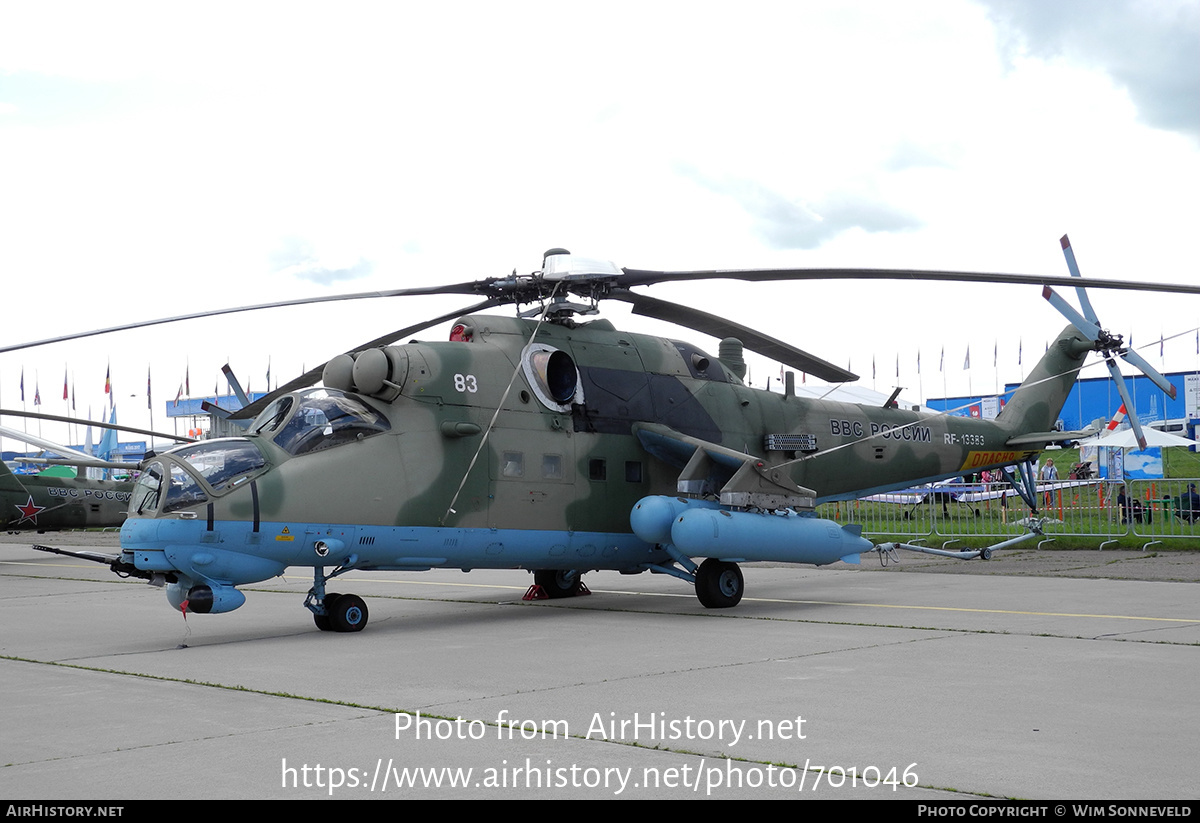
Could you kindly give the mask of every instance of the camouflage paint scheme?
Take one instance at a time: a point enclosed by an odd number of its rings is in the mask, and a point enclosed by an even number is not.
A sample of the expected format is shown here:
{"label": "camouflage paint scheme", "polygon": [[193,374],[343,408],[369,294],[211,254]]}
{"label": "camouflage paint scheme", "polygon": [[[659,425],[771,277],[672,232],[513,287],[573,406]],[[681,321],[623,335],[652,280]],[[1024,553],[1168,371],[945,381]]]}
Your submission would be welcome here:
{"label": "camouflage paint scheme", "polygon": [[15,476],[4,464],[0,463],[0,528],[10,532],[32,530],[40,532],[68,529],[119,527],[124,522],[133,484],[127,481],[110,481],[36,475]]}
{"label": "camouflage paint scheme", "polygon": [[[679,341],[618,331],[607,321],[536,324],[535,320],[479,315],[460,319],[467,341],[417,342],[336,357],[325,370],[325,390],[348,392],[390,427],[307,453],[292,454],[275,441],[300,413],[303,391],[287,413],[272,421],[272,407],[260,414],[246,440],[262,455],[261,463],[217,490],[181,456],[206,446],[185,446],[156,457],[160,475],[191,473],[201,493],[194,504],[165,510],[162,494],[136,490],[122,534],[122,561],[167,583],[170,603],[186,608],[206,586],[204,611],[231,611],[245,599],[232,587],[273,577],[292,565],[316,567],[316,621],[322,626],[323,569],[521,568],[582,573],[589,570],[660,571],[693,581],[698,573],[671,546],[641,540],[631,531],[631,511],[646,497],[680,498],[681,487],[697,498],[735,493],[772,504],[708,504],[718,508],[810,511],[815,503],[849,498],[1023,461],[1053,439],[1052,427],[1092,343],[1068,326],[995,421],[988,421],[787,396],[745,387],[740,343],[723,340],[721,360]],[[800,550],[770,557],[813,563],[833,562],[827,552],[809,557]],[[777,448],[767,448],[767,435],[794,436]],[[868,542],[840,534],[859,553]]]}

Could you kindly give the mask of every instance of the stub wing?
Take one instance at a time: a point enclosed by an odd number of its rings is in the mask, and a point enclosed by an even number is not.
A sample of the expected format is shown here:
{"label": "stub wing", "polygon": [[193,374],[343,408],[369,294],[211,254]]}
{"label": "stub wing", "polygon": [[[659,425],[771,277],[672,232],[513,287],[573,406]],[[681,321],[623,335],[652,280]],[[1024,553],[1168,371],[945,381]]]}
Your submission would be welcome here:
{"label": "stub wing", "polygon": [[809,509],[814,508],[816,492],[793,483],[788,471],[767,464],[764,459],[685,434],[658,423],[635,423],[632,428],[643,447],[653,456],[681,469],[676,490],[681,494],[698,495],[717,494],[722,505],[768,509],[792,508]]}

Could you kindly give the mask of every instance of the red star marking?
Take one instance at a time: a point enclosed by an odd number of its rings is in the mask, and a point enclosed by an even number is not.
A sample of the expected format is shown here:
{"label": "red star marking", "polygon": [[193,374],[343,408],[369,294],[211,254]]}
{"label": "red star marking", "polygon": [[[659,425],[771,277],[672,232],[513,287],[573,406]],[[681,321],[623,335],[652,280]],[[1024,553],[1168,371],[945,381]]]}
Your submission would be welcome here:
{"label": "red star marking", "polygon": [[30,495],[27,503],[23,505],[16,505],[16,507],[21,514],[21,518],[17,522],[16,526],[26,521],[31,521],[35,526],[37,523],[37,517],[38,513],[47,507],[36,506],[33,500],[32,495]]}

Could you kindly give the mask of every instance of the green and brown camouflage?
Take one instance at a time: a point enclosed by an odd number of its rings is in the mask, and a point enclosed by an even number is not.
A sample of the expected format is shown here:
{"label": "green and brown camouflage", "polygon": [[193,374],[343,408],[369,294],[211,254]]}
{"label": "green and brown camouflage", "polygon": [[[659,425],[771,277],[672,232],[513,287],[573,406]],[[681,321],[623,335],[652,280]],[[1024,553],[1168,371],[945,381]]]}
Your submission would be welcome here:
{"label": "green and brown camouflage", "polygon": [[[373,394],[327,370],[327,389],[352,392],[389,424],[387,429],[338,446],[292,454],[278,444],[274,429],[257,422],[250,433],[271,469],[257,479],[259,514],[262,520],[400,526],[629,532],[629,510],[644,495],[679,495],[680,476],[699,448],[721,453],[687,492],[717,496],[744,462],[761,464],[758,475],[778,477],[780,494],[810,489],[815,502],[853,497],[1020,462],[1057,437],[1052,425],[1089,347],[1072,329],[1065,330],[995,421],[805,398],[746,387],[738,375],[737,357],[714,358],[688,343],[619,331],[604,319],[571,327],[542,323],[533,342],[566,357],[541,374],[528,355],[536,321],[475,315],[459,322],[472,330],[470,342],[417,342],[386,349],[389,367],[403,363],[402,385],[389,378]],[[215,497],[218,520],[251,516],[246,494]]]}
{"label": "green and brown camouflage", "polygon": [[329,595],[335,609],[326,608],[325,582],[347,570],[525,568],[559,595],[575,592],[582,572],[600,569],[671,574],[693,582],[704,606],[736,605],[743,589],[737,562],[758,559],[827,564],[873,548],[858,528],[815,518],[814,505],[1021,462],[1061,435],[1050,430],[1091,343],[1066,329],[995,421],[813,399],[746,387],[741,343],[723,339],[717,358],[686,342],[620,331],[605,319],[584,323],[474,315],[460,318],[450,340],[371,348],[330,360],[320,388],[279,396],[255,419],[246,436],[185,446],[149,459],[133,493],[114,570],[168,583],[168,600],[178,608],[217,613],[239,607],[245,598],[235,586],[269,578],[296,564],[316,569],[308,602],[319,627],[353,631],[365,624],[365,601]]}
{"label": "green and brown camouflage", "polygon": [[128,481],[111,481],[83,478],[54,476],[46,474],[16,476],[4,463],[0,464],[0,527],[8,532],[27,531],[41,532],[85,528],[117,528],[125,521],[133,483]]}

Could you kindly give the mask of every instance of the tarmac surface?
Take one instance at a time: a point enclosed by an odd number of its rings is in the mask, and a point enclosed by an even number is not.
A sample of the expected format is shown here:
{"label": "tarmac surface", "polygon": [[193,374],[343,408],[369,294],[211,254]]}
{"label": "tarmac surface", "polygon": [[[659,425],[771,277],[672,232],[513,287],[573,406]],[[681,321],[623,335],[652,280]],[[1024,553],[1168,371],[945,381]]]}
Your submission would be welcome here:
{"label": "tarmac surface", "polygon": [[744,566],[747,596],[735,610],[706,611],[683,582],[664,576],[591,573],[585,579],[593,594],[568,600],[521,602],[532,577],[518,571],[351,574],[336,589],[366,598],[371,624],[360,634],[319,633],[301,602],[312,578],[299,571],[247,588],[247,603],[231,614],[183,617],[169,608],[161,590],[115,577],[102,565],[32,551],[32,542],[116,552],[115,534],[8,535],[0,543],[0,717],[0,797],[33,799],[254,798],[814,798],[939,800],[1036,799],[1196,799],[1193,770],[1200,757],[1200,552],[1011,551],[989,562],[911,556],[886,569],[867,557],[861,567]]}

